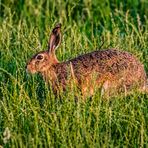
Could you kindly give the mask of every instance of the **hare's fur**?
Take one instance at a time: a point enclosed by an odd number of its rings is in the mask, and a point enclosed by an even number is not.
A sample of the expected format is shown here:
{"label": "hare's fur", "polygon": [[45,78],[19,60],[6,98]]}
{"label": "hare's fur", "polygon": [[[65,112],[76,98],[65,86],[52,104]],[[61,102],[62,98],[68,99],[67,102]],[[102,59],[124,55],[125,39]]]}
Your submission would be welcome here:
{"label": "hare's fur", "polygon": [[55,52],[56,47],[59,45],[61,36],[60,31],[61,27],[59,23],[53,30],[50,37],[49,43],[49,47],[47,51],[43,51],[38,53],[28,62],[27,66],[27,70],[33,73],[37,72],[41,73],[46,82],[50,82],[52,85],[54,91],[56,92],[60,90],[65,90],[68,83],[69,85],[73,80],[81,90],[83,95],[86,96],[87,94],[92,95],[96,88],[102,88],[102,92],[110,95],[115,92],[115,93],[126,92],[135,88],[142,89],[140,90],[146,89],[146,80],[147,80],[145,71],[143,66],[138,59],[131,54],[127,52],[114,49],[109,49],[99,50],[89,53],[81,55],[76,58],[63,62],[59,62],[56,57]]}

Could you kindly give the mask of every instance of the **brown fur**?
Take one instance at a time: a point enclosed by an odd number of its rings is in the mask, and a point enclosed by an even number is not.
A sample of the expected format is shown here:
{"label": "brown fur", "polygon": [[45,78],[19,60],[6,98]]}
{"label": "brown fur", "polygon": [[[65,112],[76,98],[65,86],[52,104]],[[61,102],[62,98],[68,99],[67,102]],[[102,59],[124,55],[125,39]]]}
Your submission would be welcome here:
{"label": "brown fur", "polygon": [[[60,30],[62,26],[58,24],[53,30],[50,37],[49,43],[49,47],[48,51],[42,51],[37,54],[28,62],[27,66],[27,70],[33,73],[37,72],[41,73],[46,82],[51,82],[54,91],[56,92],[60,90],[65,90],[67,85],[72,81],[75,81],[76,85],[81,89],[83,96],[93,95],[95,88],[102,87],[103,93],[107,93],[105,94],[111,95],[115,92],[116,93],[125,92],[125,93],[134,88],[143,89],[146,85],[146,74],[143,66],[138,59],[129,53],[124,51],[120,51],[116,49],[112,49],[98,50],[93,52],[78,56],[79,57],[63,62],[59,62],[56,57],[55,52],[55,48],[59,45],[60,41],[59,37],[61,37]],[[40,55],[44,58],[41,60],[36,57]],[[56,39],[57,36],[57,41]]]}

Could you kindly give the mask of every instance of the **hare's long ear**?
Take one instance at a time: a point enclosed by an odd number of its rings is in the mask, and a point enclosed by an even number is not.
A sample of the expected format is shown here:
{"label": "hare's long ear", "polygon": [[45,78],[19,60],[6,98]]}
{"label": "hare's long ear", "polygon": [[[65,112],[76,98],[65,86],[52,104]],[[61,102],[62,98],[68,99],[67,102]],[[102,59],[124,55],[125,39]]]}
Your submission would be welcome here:
{"label": "hare's long ear", "polygon": [[54,53],[56,48],[58,48],[59,45],[61,41],[61,24],[60,23],[56,25],[52,31],[52,32],[49,39],[48,48],[49,53]]}

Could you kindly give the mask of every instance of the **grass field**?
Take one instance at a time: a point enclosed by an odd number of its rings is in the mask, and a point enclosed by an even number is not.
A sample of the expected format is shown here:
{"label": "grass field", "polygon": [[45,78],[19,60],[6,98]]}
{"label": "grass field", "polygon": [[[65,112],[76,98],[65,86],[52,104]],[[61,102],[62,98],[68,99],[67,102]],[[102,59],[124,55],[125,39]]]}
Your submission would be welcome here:
{"label": "grass field", "polygon": [[34,147],[76,147],[80,148],[85,147],[105,147],[125,147],[144,148],[148,147],[148,95],[135,92],[126,97],[115,97],[109,100],[103,100],[99,92],[94,95],[90,101],[89,97],[84,103],[80,97],[76,103],[74,95],[78,90],[68,91],[63,94],[62,98],[55,97],[50,89],[49,90],[39,75],[27,75],[25,71],[26,61],[34,54],[38,51],[47,49],[47,44],[51,30],[57,22],[61,22],[63,36],[61,45],[57,52],[57,56],[61,62],[75,57],[78,55],[98,49],[109,48],[119,48],[130,52],[137,56],[144,65],[148,74],[148,0],[130,0],[126,1],[114,0],[63,0],[48,1],[42,0],[0,0],[0,148],[5,147],[15,148]]}

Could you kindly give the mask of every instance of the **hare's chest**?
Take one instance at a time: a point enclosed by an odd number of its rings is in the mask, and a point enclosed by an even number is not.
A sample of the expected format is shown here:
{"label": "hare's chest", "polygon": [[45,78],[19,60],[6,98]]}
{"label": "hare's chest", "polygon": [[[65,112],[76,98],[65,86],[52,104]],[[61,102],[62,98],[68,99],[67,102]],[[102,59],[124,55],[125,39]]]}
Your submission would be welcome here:
{"label": "hare's chest", "polygon": [[50,84],[52,84],[53,89],[64,88],[65,88],[65,87],[67,83],[67,79],[68,75],[66,70],[65,67],[55,67],[53,70],[48,72],[48,76],[47,81],[50,81]]}

